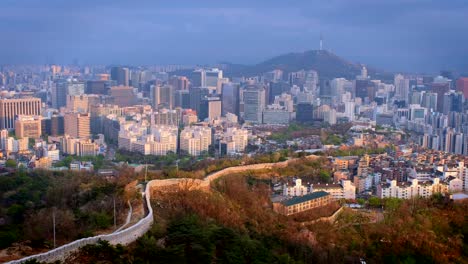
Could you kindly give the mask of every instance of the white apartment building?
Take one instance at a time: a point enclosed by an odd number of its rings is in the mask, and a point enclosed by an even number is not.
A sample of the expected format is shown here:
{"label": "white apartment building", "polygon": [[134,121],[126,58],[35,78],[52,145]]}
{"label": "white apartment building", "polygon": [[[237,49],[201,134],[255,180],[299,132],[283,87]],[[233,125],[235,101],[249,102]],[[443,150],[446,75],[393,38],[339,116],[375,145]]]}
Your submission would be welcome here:
{"label": "white apartment building", "polygon": [[302,185],[302,181],[301,179],[297,179],[295,180],[295,184],[294,186],[290,186],[286,183],[283,187],[283,195],[286,196],[302,196],[308,194],[308,189],[307,187]]}
{"label": "white apartment building", "polygon": [[229,127],[224,134],[224,138],[227,143],[228,149],[227,147],[227,152],[228,154],[239,153],[243,152],[248,144],[248,130],[239,128],[231,127]]}
{"label": "white apartment building", "polygon": [[355,199],[356,197],[356,188],[354,184],[349,180],[341,180],[339,184],[311,184],[310,188],[310,192],[313,192],[324,191],[328,193],[335,199]]}
{"label": "white apartment building", "polygon": [[200,155],[204,151],[208,151],[210,145],[212,141],[212,132],[210,127],[204,127],[195,126],[193,127],[187,127],[181,132],[180,137],[180,149],[187,152],[189,155],[196,156]]}
{"label": "white apartment building", "polygon": [[436,193],[448,193],[448,185],[444,183],[441,183],[439,178],[435,178],[430,182],[424,182],[420,183],[417,179],[413,179],[410,183],[405,182],[399,183],[395,180],[388,181],[377,186],[377,196],[380,198],[391,198],[389,197],[404,199],[409,199],[413,197],[420,197],[427,198],[431,196]]}

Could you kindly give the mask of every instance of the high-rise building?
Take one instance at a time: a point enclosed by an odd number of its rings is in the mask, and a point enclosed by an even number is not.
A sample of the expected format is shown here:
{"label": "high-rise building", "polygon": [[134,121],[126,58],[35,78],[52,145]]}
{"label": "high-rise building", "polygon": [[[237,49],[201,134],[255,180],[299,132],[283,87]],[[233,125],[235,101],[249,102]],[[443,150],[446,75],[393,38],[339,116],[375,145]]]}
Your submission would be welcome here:
{"label": "high-rise building", "polygon": [[136,96],[135,96],[133,88],[128,86],[114,86],[109,90],[109,94],[110,96],[113,100],[113,104],[117,105],[121,107],[125,107],[134,105],[136,102]]}
{"label": "high-rise building", "polygon": [[53,87],[51,96],[52,102],[52,106],[57,109],[66,106],[67,96],[72,95],[77,95],[75,96],[81,95],[85,93],[85,86],[84,82],[81,82],[74,79],[58,79]]}
{"label": "high-rise building", "polygon": [[15,123],[15,134],[17,138],[32,138],[36,139],[41,137],[42,130],[41,125],[41,117],[39,116],[18,116]]}
{"label": "high-rise building", "polygon": [[431,90],[432,92],[437,94],[437,107],[436,111],[443,113],[444,94],[450,91],[450,80],[445,79],[441,77],[439,77],[434,79],[434,81],[431,85]]}
{"label": "high-rise building", "polygon": [[468,100],[468,77],[462,77],[457,80],[456,85],[457,90],[463,93],[466,100]]}
{"label": "high-rise building", "polygon": [[179,90],[187,90],[189,89],[189,85],[190,83],[187,77],[183,76],[171,76],[168,81],[169,85],[173,86],[176,91]]}
{"label": "high-rise building", "polygon": [[57,136],[62,135],[65,133],[64,126],[65,128],[64,121],[64,116],[56,114],[51,117],[51,135],[53,136]]}
{"label": "high-rise building", "polygon": [[98,95],[90,94],[86,94],[82,95],[71,95],[67,96],[67,111],[74,112],[86,113],[90,111],[90,107],[93,105],[97,105],[100,104],[100,98]]}
{"label": "high-rise building", "polygon": [[443,111],[441,111],[445,114],[447,114],[450,112],[463,112],[464,106],[464,97],[463,93],[459,92],[450,91],[450,92],[444,94],[443,101],[444,99],[443,106]]}
{"label": "high-rise building", "polygon": [[244,121],[252,123],[258,123],[258,124],[262,123],[262,114],[265,107],[265,90],[263,86],[255,85],[248,85],[243,88],[243,96],[242,100],[244,105]]}
{"label": "high-rise building", "polygon": [[15,121],[16,117],[21,115],[36,116],[41,115],[41,100],[38,98],[24,98],[22,99],[0,99],[0,129],[10,129],[8,130],[14,129]]}
{"label": "high-rise building", "polygon": [[65,134],[69,135],[75,138],[88,138],[91,136],[90,119],[90,115],[89,113],[85,114],[77,113],[67,113],[64,118],[64,122]]}
{"label": "high-rise building", "polygon": [[189,90],[176,90],[174,93],[174,106],[176,107],[180,107],[184,109],[186,109],[190,108],[190,95]]}
{"label": "high-rise building", "polygon": [[239,84],[235,83],[226,83],[222,85],[222,93],[221,97],[222,103],[222,115],[224,116],[228,113],[233,113],[231,114],[239,115],[239,102],[240,94],[239,92],[240,88]]}
{"label": "high-rise building", "polygon": [[188,153],[189,155],[196,156],[200,155],[203,151],[208,151],[211,144],[212,138],[212,133],[211,128],[207,127],[196,126],[192,127],[187,127],[181,132],[180,137],[180,149]]}
{"label": "high-rise building", "polygon": [[410,80],[402,75],[401,74],[397,74],[394,78],[395,91],[395,95],[398,99],[403,100],[407,103],[409,102],[408,97],[409,97],[410,87]]}
{"label": "high-rise building", "polygon": [[115,81],[118,86],[129,86],[129,70],[128,68],[118,67],[112,67],[111,70],[111,80]]}
{"label": "high-rise building", "polygon": [[205,87],[209,89],[211,94],[212,93],[216,92],[218,85],[218,80],[222,78],[223,78],[223,71],[219,69],[215,68],[211,69],[201,69],[196,71],[200,73],[201,85],[201,87]]}
{"label": "high-rise building", "polygon": [[91,80],[86,82],[86,93],[89,94],[97,94],[106,95],[108,94],[109,84],[108,86],[108,81],[98,80]]}
{"label": "high-rise building", "polygon": [[367,97],[370,101],[372,101],[375,95],[375,87],[373,83],[369,80],[367,79],[363,79],[361,80],[359,79],[355,81],[355,97],[358,98],[358,97],[362,99],[363,102]]}
{"label": "high-rise building", "polygon": [[313,105],[310,103],[300,103],[298,104],[297,105],[296,118],[297,122],[304,123],[309,123],[313,122]]}
{"label": "high-rise building", "polygon": [[189,89],[190,99],[190,108],[195,111],[198,112],[200,111],[200,105],[203,98],[209,95],[209,89],[204,87],[193,87]]}
{"label": "high-rise building", "polygon": [[202,99],[200,107],[200,111],[198,113],[198,118],[203,121],[203,120],[208,119],[210,122],[220,117],[221,117],[221,101],[219,97],[206,97]]}
{"label": "high-rise building", "polygon": [[150,93],[150,97],[152,101],[153,107],[154,109],[158,109],[160,107],[172,109],[174,106],[174,91],[173,86],[169,85],[152,85],[151,88]]}

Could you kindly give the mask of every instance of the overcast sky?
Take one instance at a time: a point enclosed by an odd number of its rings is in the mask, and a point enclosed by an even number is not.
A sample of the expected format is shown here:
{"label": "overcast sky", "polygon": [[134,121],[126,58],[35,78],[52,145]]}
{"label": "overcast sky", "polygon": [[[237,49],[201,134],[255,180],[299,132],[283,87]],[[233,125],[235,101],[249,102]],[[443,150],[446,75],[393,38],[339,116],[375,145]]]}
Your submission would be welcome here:
{"label": "overcast sky", "polygon": [[76,58],[82,63],[113,64],[205,64],[223,61],[252,64],[282,53],[318,49],[320,32],[323,32],[325,48],[347,59],[394,71],[417,71],[438,72],[441,68],[468,72],[468,0],[345,0],[263,1],[253,0],[219,1],[135,0],[130,1],[106,0],[0,0],[0,64],[15,63],[70,63]]}

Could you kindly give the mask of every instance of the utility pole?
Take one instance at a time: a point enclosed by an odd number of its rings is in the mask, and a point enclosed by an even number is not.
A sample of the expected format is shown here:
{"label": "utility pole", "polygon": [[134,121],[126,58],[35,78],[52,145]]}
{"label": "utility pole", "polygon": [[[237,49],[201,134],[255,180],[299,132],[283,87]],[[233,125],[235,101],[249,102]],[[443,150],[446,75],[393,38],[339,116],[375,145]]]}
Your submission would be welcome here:
{"label": "utility pole", "polygon": [[55,221],[56,223],[55,219],[56,221],[55,216],[55,207],[53,207],[52,217],[53,223],[53,248],[56,248],[56,224]]}
{"label": "utility pole", "polygon": [[116,229],[116,207],[115,194],[113,197],[113,208],[114,224],[114,229]]}

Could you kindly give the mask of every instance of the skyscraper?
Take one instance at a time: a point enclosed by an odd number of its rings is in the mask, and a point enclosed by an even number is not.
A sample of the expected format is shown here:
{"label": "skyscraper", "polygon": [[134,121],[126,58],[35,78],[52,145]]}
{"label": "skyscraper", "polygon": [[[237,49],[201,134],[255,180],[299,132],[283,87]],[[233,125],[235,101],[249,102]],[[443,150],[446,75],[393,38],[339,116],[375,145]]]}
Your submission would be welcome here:
{"label": "skyscraper", "polygon": [[135,95],[132,87],[124,86],[114,86],[109,90],[109,94],[110,96],[113,100],[113,104],[117,105],[121,107],[131,106],[135,104],[136,102],[136,97]]}
{"label": "skyscraper", "polygon": [[64,120],[65,134],[69,135],[75,138],[88,138],[91,136],[90,119],[90,114],[71,113],[67,113],[64,118]]}
{"label": "skyscraper", "polygon": [[236,83],[226,83],[222,85],[222,114],[224,117],[227,113],[231,113],[234,114],[238,116],[239,114],[239,101],[240,95],[239,91],[240,89],[240,85]]}
{"label": "skyscraper", "polygon": [[193,87],[189,89],[190,99],[190,108],[198,113],[198,112],[200,109],[201,100],[209,94],[209,89],[204,87]]}
{"label": "skyscraper", "polygon": [[198,113],[198,118],[203,121],[203,120],[208,119],[210,122],[217,118],[221,117],[221,101],[219,97],[206,97],[202,99],[200,107],[200,111]]}
{"label": "skyscraper", "polygon": [[129,86],[129,70],[128,68],[118,67],[112,67],[111,70],[111,80],[115,81],[117,85],[128,86]]}
{"label": "skyscraper", "polygon": [[67,96],[72,95],[81,95],[85,93],[85,86],[84,82],[81,82],[74,79],[67,79],[69,80],[62,79],[58,79],[53,87],[51,96],[52,102],[52,107],[58,109],[65,106],[67,101]]}
{"label": "skyscraper", "polygon": [[223,78],[223,71],[219,69],[215,68],[211,69],[201,69],[196,72],[200,72],[201,86],[201,87],[205,87],[209,89],[211,94],[212,93],[216,92],[218,85],[218,80],[222,78]]}
{"label": "skyscraper", "polygon": [[248,85],[243,88],[243,92],[244,114],[244,121],[254,123],[262,123],[262,113],[265,107],[265,90],[263,86],[255,85]]}
{"label": "skyscraper", "polygon": [[108,83],[107,81],[99,80],[92,80],[86,82],[86,93],[89,94],[99,94],[106,95],[108,92],[109,86],[108,88]]}
{"label": "skyscraper", "polygon": [[15,121],[16,117],[22,115],[37,116],[41,114],[41,100],[38,98],[24,98],[22,99],[0,99],[0,129],[14,129]]}
{"label": "skyscraper", "polygon": [[457,90],[463,93],[465,99],[468,99],[468,77],[462,77],[457,80],[456,85]]}

